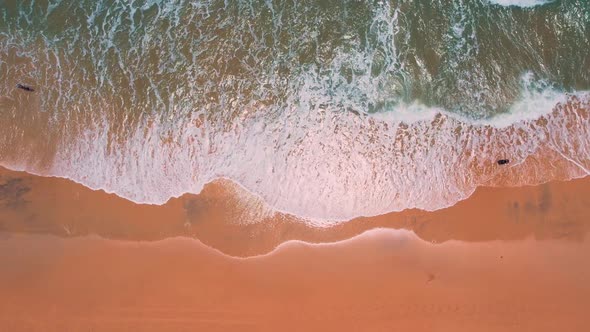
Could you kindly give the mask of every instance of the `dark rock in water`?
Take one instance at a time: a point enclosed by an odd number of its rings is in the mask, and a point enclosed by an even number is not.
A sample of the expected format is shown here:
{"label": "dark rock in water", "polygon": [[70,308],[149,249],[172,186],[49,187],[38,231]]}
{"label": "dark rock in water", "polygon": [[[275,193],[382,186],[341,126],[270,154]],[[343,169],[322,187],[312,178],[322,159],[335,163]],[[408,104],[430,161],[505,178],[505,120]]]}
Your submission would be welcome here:
{"label": "dark rock in water", "polygon": [[507,159],[501,159],[496,162],[500,165],[504,165],[509,163],[510,161]]}
{"label": "dark rock in water", "polygon": [[30,92],[34,92],[35,91],[32,87],[24,85],[19,83],[18,85],[17,83],[17,88]]}

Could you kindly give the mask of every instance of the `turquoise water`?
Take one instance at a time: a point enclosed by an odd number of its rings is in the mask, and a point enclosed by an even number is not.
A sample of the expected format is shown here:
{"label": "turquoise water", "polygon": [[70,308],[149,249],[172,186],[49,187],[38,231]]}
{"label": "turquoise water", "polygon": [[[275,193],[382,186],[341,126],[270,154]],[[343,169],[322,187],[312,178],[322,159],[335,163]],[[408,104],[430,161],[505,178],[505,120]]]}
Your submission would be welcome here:
{"label": "turquoise water", "polygon": [[[24,72],[32,82],[39,82],[42,67],[54,66],[56,60],[41,58],[48,53],[57,56],[64,65],[77,65],[75,84],[100,95],[117,95],[121,91],[132,92],[119,111],[140,112],[162,112],[169,108],[169,97],[174,94],[227,111],[230,100],[241,96],[248,101],[255,100],[283,108],[286,102],[301,102],[295,95],[305,88],[305,83],[312,84],[311,108],[323,105],[362,112],[390,111],[397,103],[418,100],[429,106],[438,106],[476,118],[489,116],[506,110],[519,96],[522,75],[530,72],[541,87],[548,85],[567,91],[587,89],[590,84],[589,39],[590,3],[584,0],[560,1],[529,8],[494,5],[485,0],[459,1],[143,1],[5,1],[3,3],[1,28],[4,50],[9,43],[33,53],[23,61],[35,62],[36,69]],[[206,96],[218,95],[214,104]]]}

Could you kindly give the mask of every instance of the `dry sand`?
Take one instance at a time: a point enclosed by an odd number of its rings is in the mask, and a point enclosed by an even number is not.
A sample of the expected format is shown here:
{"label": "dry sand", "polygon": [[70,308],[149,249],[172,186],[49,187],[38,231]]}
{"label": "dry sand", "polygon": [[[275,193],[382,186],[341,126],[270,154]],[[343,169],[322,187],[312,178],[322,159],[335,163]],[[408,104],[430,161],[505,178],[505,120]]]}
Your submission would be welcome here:
{"label": "dry sand", "polygon": [[89,237],[62,239],[50,236],[14,235],[0,241],[0,325],[3,331],[345,331],[588,331],[587,309],[590,304],[590,267],[588,263],[590,248],[587,242],[575,243],[556,240],[476,243],[452,242],[435,245],[421,241],[408,232],[378,231],[341,244],[313,246],[297,243],[288,245],[268,256],[243,260],[224,256],[193,240],[176,238],[153,243],[120,242]]}
{"label": "dry sand", "polygon": [[[588,331],[587,309],[590,305],[590,244],[585,235],[590,223],[590,178],[523,188],[479,188],[472,197],[448,209],[433,212],[411,211],[355,220],[344,225],[322,229],[308,227],[288,215],[272,214],[251,219],[258,223],[244,223],[246,217],[235,196],[235,187],[227,183],[210,184],[201,195],[186,195],[161,206],[138,205],[104,192],[90,190],[67,180],[32,176],[24,173],[1,170],[0,181],[0,330],[7,331],[418,331]],[[317,245],[289,242],[272,251],[278,244],[294,239],[312,242],[346,241]],[[365,232],[377,226],[383,229]]]}

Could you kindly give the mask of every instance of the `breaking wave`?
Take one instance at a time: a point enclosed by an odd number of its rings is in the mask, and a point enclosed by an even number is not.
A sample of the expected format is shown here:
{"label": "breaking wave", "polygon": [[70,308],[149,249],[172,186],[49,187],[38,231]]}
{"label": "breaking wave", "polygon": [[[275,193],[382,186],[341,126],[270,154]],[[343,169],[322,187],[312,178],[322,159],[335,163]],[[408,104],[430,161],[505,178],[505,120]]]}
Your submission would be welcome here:
{"label": "breaking wave", "polygon": [[[572,95],[546,92],[528,97],[515,105],[511,113],[482,121],[468,121],[445,112],[416,105],[376,116],[324,111],[304,113],[294,108],[271,120],[259,109],[245,110],[231,126],[201,125],[197,114],[167,137],[161,137],[167,127],[155,121],[140,126],[121,143],[113,143],[109,138],[109,121],[98,122],[65,150],[59,152],[49,174],[67,177],[91,187],[103,189],[140,203],[162,204],[171,197],[200,192],[205,184],[217,178],[227,178],[235,181],[262,198],[273,208],[312,220],[341,221],[360,216],[369,216],[411,208],[434,210],[450,206],[467,197],[480,185],[494,185],[495,178],[502,178],[502,185],[533,185],[557,179],[569,179],[588,175],[590,167],[590,107],[586,94]],[[497,165],[495,160],[507,157],[512,163],[506,168]],[[407,122],[404,114],[412,114]]]}

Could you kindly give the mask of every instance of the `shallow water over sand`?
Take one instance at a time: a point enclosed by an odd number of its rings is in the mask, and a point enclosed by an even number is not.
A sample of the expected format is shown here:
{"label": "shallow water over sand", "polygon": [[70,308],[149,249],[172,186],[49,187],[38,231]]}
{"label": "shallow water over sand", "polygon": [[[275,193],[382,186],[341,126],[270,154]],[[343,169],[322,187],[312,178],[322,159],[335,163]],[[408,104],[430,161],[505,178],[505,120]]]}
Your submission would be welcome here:
{"label": "shallow water over sand", "polygon": [[[13,169],[69,178],[94,189],[103,189],[136,202],[162,204],[172,197],[200,192],[207,183],[223,177],[237,183],[266,202],[255,214],[279,211],[295,215],[311,225],[326,226],[360,216],[370,216],[412,208],[435,210],[450,206],[472,194],[481,185],[521,186],[586,176],[590,167],[590,129],[588,117],[589,62],[588,3],[583,0],[506,2],[490,1],[311,1],[151,1],[10,1],[4,1],[0,13],[0,164]],[[33,94],[14,87],[21,82],[37,89]],[[508,167],[497,167],[496,159],[510,158]]]}

